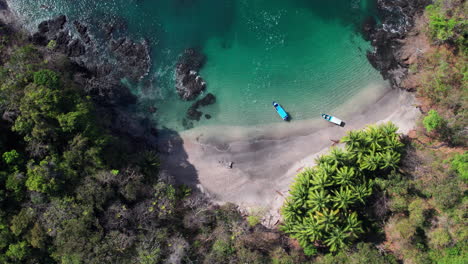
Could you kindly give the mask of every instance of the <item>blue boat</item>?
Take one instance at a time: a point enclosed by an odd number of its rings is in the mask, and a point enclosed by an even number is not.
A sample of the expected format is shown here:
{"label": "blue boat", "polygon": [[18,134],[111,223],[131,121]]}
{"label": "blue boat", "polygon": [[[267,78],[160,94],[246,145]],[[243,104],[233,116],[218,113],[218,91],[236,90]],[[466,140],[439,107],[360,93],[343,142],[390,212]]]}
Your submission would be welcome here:
{"label": "blue boat", "polygon": [[272,103],[275,109],[280,116],[283,120],[287,121],[289,120],[289,116],[287,112],[277,103],[273,101],[273,103]]}

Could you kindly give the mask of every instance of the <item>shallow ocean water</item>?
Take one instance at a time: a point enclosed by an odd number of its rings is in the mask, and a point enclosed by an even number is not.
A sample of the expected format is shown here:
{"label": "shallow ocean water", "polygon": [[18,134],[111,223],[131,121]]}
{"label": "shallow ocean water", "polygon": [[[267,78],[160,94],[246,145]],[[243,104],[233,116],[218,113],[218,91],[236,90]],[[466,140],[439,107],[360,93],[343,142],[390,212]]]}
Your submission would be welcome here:
{"label": "shallow ocean water", "polygon": [[[152,86],[133,85],[132,90],[139,96],[138,110],[145,114],[150,106],[156,106],[158,110],[153,117],[159,126],[182,131],[185,112],[192,102],[183,102],[179,100],[174,87],[174,67],[178,57],[184,49],[194,47],[203,51],[207,57],[207,63],[200,73],[207,83],[207,92],[213,93],[217,98],[216,104],[200,109],[213,117],[208,120],[204,118],[199,122],[193,122],[193,126],[208,125],[224,125],[247,126],[283,122],[270,106],[273,100],[277,101],[291,114],[293,121],[316,118],[323,112],[331,113],[367,86],[385,83],[380,75],[369,63],[365,55],[371,44],[362,39],[358,31],[361,22],[367,15],[373,15],[373,0],[338,0],[318,1],[296,0],[139,0],[22,0],[13,2],[11,6],[21,14],[31,29],[35,28],[40,21],[61,14],[67,15],[70,20],[78,19],[94,26],[103,21],[125,21],[129,35],[136,39],[148,38],[152,49],[152,69],[148,77]],[[40,8],[41,4],[49,8]]]}

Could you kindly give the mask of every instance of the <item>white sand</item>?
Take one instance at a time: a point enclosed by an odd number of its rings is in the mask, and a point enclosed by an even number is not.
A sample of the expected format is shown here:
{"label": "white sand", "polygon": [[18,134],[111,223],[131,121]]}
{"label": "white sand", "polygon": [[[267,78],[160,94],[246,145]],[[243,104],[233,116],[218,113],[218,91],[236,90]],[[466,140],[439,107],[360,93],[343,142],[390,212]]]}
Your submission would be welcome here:
{"label": "white sand", "polygon": [[[264,216],[263,223],[268,226],[272,226],[278,222],[280,209],[294,176],[302,167],[314,165],[314,159],[320,154],[327,152],[332,143],[331,139],[338,140],[349,130],[363,128],[369,124],[392,121],[400,128],[399,133],[407,133],[414,125],[420,113],[416,107],[414,95],[406,92],[377,85],[370,85],[359,94],[337,109],[329,113],[345,120],[346,124],[344,128],[333,125],[321,119],[306,120],[260,126],[254,128],[217,126],[202,127],[183,132],[180,136],[183,141],[178,148],[176,140],[165,140],[166,152],[162,156],[165,172],[172,172],[179,182],[196,185],[216,202],[231,202],[239,205],[241,209],[267,212]],[[225,162],[233,162],[232,170],[226,166]]]}

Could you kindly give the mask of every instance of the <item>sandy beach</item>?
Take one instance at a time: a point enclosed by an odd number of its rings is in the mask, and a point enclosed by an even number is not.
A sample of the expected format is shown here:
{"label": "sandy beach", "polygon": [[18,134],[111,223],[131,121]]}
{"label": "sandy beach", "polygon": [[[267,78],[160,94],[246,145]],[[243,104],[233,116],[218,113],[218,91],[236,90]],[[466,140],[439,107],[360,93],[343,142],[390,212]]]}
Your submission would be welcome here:
{"label": "sandy beach", "polygon": [[414,95],[407,92],[382,86],[382,84],[371,84],[343,105],[329,113],[342,118],[346,123],[346,127],[338,127],[318,118],[314,119],[280,123],[255,127],[243,127],[209,126],[192,129],[170,137],[165,137],[161,142],[163,166],[163,171],[171,171],[178,182],[198,187],[214,201],[220,203],[231,202],[237,204],[242,210],[249,211],[262,212],[263,222],[266,226],[274,226],[280,218],[279,209],[288,193],[288,189],[296,174],[305,167],[313,166],[315,157],[327,152],[333,144],[332,140],[338,140],[350,130],[363,128],[369,124],[391,121],[397,125],[400,133],[406,133],[413,128],[420,113],[416,106]]}

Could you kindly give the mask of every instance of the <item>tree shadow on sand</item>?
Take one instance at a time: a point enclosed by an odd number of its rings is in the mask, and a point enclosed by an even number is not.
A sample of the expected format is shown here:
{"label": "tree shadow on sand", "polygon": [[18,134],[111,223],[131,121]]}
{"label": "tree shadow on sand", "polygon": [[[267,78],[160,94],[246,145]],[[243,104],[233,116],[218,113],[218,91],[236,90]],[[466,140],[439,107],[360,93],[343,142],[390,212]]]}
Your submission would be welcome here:
{"label": "tree shadow on sand", "polygon": [[164,128],[158,131],[158,148],[161,161],[161,177],[175,180],[175,184],[184,184],[190,186],[196,186],[200,183],[198,177],[197,169],[188,161],[188,155],[184,148],[184,142],[177,131],[166,128]]}

